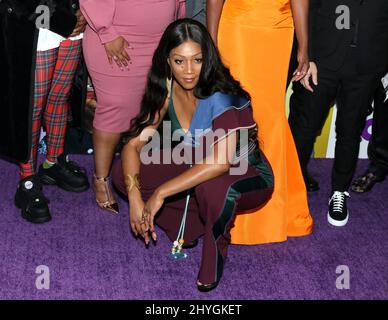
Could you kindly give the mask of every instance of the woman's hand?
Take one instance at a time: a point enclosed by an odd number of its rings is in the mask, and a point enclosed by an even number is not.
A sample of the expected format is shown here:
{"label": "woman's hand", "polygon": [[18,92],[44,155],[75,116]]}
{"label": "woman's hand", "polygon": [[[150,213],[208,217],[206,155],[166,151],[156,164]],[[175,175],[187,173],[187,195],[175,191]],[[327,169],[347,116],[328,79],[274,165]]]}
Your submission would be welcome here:
{"label": "woman's hand", "polygon": [[312,81],[316,87],[318,84],[318,70],[316,65],[314,62],[310,62],[308,71],[305,77],[301,80],[301,84],[308,90],[312,92],[314,92],[314,91],[310,84],[310,76],[312,79]]}
{"label": "woman's hand", "polygon": [[77,18],[77,22],[75,27],[70,37],[78,36],[81,33],[85,31],[86,26],[87,22],[80,10],[77,10],[75,14]]}
{"label": "woman's hand", "polygon": [[140,196],[131,200],[130,201],[130,208],[129,212],[131,229],[132,229],[133,233],[137,236],[141,235],[144,239],[145,243],[148,244],[149,242],[149,227],[148,220],[145,218],[144,213],[144,203]]}
{"label": "woman's hand", "polygon": [[156,241],[157,238],[154,227],[154,220],[155,216],[158,212],[162,206],[164,202],[164,198],[160,196],[160,194],[157,189],[155,191],[151,197],[150,197],[145,205],[144,209],[144,213],[146,217],[148,220],[149,229],[153,240]]}
{"label": "woman's hand", "polygon": [[309,58],[307,52],[307,50],[298,50],[297,56],[298,66],[296,70],[294,72],[291,81],[298,81],[304,78],[309,68]]}
{"label": "woman's hand", "polygon": [[129,43],[121,36],[119,36],[119,37],[111,41],[104,44],[108,59],[110,64],[113,64],[113,60],[122,71],[124,66],[128,68],[128,63],[130,60],[130,58],[128,54],[125,49],[129,47]]}

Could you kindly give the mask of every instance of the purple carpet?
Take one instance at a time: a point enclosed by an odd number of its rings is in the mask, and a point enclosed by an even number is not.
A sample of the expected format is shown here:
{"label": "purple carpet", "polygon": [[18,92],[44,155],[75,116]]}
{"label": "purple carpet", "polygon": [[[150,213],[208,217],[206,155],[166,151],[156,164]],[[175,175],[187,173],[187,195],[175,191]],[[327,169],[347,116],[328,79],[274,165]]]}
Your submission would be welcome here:
{"label": "purple carpet", "polygon": [[[350,220],[344,228],[337,228],[329,225],[326,218],[331,160],[312,160],[311,173],[320,181],[321,191],[310,195],[310,207],[315,223],[313,235],[290,239],[282,243],[251,246],[230,246],[229,255],[222,281],[217,289],[209,293],[198,293],[195,283],[199,265],[201,244],[189,252],[188,259],[175,261],[169,255],[171,243],[160,230],[158,244],[147,249],[141,241],[134,238],[129,231],[127,204],[120,199],[121,211],[118,217],[102,211],[96,207],[91,190],[78,194],[68,193],[55,187],[45,187],[45,194],[51,200],[50,207],[53,217],[52,222],[42,225],[33,225],[23,220],[18,209],[12,203],[18,179],[18,168],[0,159],[1,191],[0,211],[2,217],[0,225],[0,299],[228,299],[388,299],[388,181],[376,185],[372,193],[362,195],[352,194],[349,200]],[[36,282],[37,277],[36,268],[41,265],[48,266],[50,274],[49,289],[37,289]],[[347,266],[349,270],[349,289],[338,289],[336,285],[344,274],[335,272],[338,266]],[[90,174],[92,167],[92,158],[88,156],[73,156],[73,159],[84,165]],[[367,161],[359,161],[358,174],[366,168]]]}

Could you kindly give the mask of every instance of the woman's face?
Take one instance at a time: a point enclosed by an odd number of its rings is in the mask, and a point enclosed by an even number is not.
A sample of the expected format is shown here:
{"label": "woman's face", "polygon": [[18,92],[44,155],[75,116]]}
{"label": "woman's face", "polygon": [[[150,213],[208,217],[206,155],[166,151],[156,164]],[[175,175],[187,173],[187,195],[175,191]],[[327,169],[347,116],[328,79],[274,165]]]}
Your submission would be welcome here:
{"label": "woman's face", "polygon": [[201,46],[197,43],[190,40],[183,43],[177,47],[171,50],[168,58],[168,62],[172,71],[172,74],[176,81],[186,90],[190,90],[194,89],[198,82],[202,66],[202,55]]}

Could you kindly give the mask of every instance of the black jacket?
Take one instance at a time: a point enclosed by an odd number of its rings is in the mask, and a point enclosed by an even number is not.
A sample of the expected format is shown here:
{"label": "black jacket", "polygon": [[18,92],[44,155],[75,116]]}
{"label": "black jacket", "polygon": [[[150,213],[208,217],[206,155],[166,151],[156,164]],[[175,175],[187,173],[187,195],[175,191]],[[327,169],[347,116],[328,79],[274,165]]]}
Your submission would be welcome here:
{"label": "black jacket", "polygon": [[15,160],[22,162],[26,161],[29,157],[31,145],[31,134],[33,99],[34,77],[36,51],[38,30],[35,26],[34,15],[36,7],[43,3],[50,7],[52,14],[50,21],[50,30],[67,38],[74,29],[76,22],[75,12],[78,8],[78,0],[0,0],[0,128],[0,154]]}
{"label": "black jacket", "polygon": [[[338,70],[344,62],[350,49],[354,49],[356,53],[357,64],[359,73],[383,72],[387,69],[388,63],[388,0],[310,0],[310,32],[309,41],[310,45],[309,52],[311,60],[316,62],[320,65],[332,70]],[[338,6],[348,6],[350,13],[350,29],[338,29],[335,24],[342,13],[336,13]]]}

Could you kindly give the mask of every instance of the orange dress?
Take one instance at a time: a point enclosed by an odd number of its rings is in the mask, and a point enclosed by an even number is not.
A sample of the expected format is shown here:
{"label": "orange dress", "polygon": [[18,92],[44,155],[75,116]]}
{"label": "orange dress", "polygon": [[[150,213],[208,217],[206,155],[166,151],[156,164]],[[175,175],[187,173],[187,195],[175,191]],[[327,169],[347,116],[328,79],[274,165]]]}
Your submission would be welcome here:
{"label": "orange dress", "polygon": [[231,233],[233,244],[256,244],[285,241],[288,236],[303,236],[311,233],[313,222],[309,212],[307,200],[307,195],[295,147],[286,116],[285,99],[287,74],[294,32],[293,20],[291,11],[290,0],[226,0],[221,17],[218,36],[218,46],[224,63],[230,68],[233,75],[251,95],[255,121],[258,123],[261,148],[269,160],[273,169],[275,178],[275,189],[270,201],[256,212],[238,215]]}

